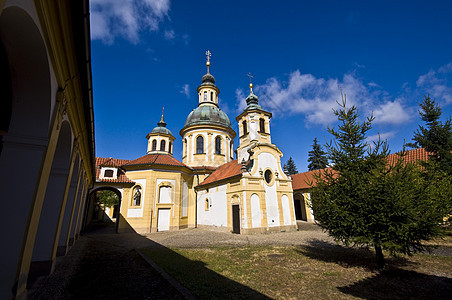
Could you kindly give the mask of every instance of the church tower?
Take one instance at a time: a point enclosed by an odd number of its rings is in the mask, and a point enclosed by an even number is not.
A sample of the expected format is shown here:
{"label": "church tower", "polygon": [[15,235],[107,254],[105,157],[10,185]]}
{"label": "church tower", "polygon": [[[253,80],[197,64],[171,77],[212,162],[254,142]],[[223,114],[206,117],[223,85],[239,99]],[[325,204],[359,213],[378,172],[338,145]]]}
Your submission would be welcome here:
{"label": "church tower", "polygon": [[210,74],[210,58],[211,54],[209,50],[206,53],[207,60],[206,64],[207,68],[207,72],[202,78],[202,83],[197,89],[199,100],[198,107],[189,114],[183,127],[180,132],[183,140],[183,163],[188,166],[199,168],[211,169],[232,161],[233,157],[233,140],[236,134],[227,115],[219,108],[218,101],[219,89],[215,84],[215,80],[214,76]]}
{"label": "church tower", "polygon": [[166,128],[167,123],[164,120],[163,110],[162,112],[161,120],[157,124],[158,126],[153,129],[150,134],[149,132],[146,137],[148,140],[147,154],[167,154],[172,155],[173,151],[173,143],[175,139],[170,130]]}
{"label": "church tower", "polygon": [[270,126],[270,119],[273,115],[271,113],[264,110],[262,108],[258,103],[258,97],[253,92],[253,86],[250,82],[250,93],[246,99],[247,106],[241,114],[236,119],[238,123],[239,131],[239,145],[237,149],[237,154],[238,162],[247,161],[249,160],[249,150],[252,145],[257,144],[267,144],[271,145]]}

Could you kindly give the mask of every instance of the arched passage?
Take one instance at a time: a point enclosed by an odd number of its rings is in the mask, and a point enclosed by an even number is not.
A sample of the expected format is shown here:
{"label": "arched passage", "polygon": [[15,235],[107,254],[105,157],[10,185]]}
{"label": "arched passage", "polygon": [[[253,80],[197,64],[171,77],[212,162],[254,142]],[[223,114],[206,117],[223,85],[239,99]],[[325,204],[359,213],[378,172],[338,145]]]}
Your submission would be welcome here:
{"label": "arched passage", "polygon": [[300,220],[307,221],[307,215],[305,202],[303,194],[299,193],[295,193],[297,194],[294,194],[294,206],[296,218],[296,220]]}
{"label": "arched passage", "polygon": [[2,247],[2,270],[0,274],[0,298],[12,298],[11,292],[23,257],[23,241],[28,231],[30,211],[36,209],[34,200],[37,181],[40,175],[43,155],[46,149],[48,141],[51,107],[51,83],[49,65],[45,44],[38,28],[31,17],[23,9],[16,7],[7,7],[2,10],[0,17],[1,62],[2,86],[1,92],[2,106],[2,124],[0,162],[0,188],[2,195],[0,202],[0,211],[5,212],[0,220],[0,234],[3,240],[8,242],[8,247]]}
{"label": "arched passage", "polygon": [[76,209],[77,201],[77,188],[80,183],[81,176],[79,176],[80,164],[80,160],[78,154],[75,160],[74,166],[71,177],[67,199],[64,211],[63,219],[60,232],[57,252],[57,256],[65,255],[68,249],[69,243],[69,236],[71,228],[70,227],[72,223]]}
{"label": "arched passage", "polygon": [[98,202],[98,193],[102,191],[112,191],[117,195],[118,199],[118,204],[112,207],[113,211],[113,219],[115,222],[115,229],[116,233],[118,230],[120,219],[120,210],[122,199],[122,195],[120,191],[114,187],[104,186],[102,187],[97,187],[90,192],[88,196],[88,201],[86,213],[87,217],[86,225],[88,225],[94,220],[105,219],[105,216],[103,216],[104,212],[100,206]]}
{"label": "arched passage", "polygon": [[53,160],[42,209],[32,257],[32,263],[30,269],[30,276],[38,276],[48,274],[52,271],[53,261],[56,255],[55,242],[58,238],[57,233],[59,224],[58,223],[64,200],[64,194],[69,172],[72,144],[72,133],[69,123],[65,121],[62,123]]}

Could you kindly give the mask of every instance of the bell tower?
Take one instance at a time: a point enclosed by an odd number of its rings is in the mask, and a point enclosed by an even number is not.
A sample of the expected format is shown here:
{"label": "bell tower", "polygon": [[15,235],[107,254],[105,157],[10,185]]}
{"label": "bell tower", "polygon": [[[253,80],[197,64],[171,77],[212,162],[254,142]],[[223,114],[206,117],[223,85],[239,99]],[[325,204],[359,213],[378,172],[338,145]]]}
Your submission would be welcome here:
{"label": "bell tower", "polygon": [[243,160],[248,161],[249,157],[248,149],[253,145],[257,143],[262,144],[271,144],[270,127],[270,118],[273,117],[271,113],[264,110],[262,108],[258,103],[258,97],[253,92],[253,85],[251,82],[252,75],[248,74],[250,77],[250,93],[246,99],[247,106],[241,114],[236,119],[238,123],[239,131],[239,145],[237,149],[237,157],[239,163]]}

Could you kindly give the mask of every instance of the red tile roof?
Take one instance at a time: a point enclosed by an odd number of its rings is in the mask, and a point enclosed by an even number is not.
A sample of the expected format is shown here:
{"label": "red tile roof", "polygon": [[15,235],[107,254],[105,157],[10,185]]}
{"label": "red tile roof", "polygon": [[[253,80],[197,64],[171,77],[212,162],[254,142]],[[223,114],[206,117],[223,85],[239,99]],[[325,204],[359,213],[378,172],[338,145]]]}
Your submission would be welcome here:
{"label": "red tile roof", "polygon": [[[314,181],[314,173],[320,170],[316,170],[314,171],[310,171],[293,175],[291,175],[292,181],[292,186],[293,190],[297,190],[306,189],[311,187],[309,183]],[[420,149],[407,150],[404,159],[407,162],[426,161],[428,158],[428,152],[422,148],[418,148]],[[398,158],[398,153],[388,155],[388,163],[393,165]]]}
{"label": "red tile roof", "polygon": [[237,159],[228,163],[221,165],[200,184],[197,187],[202,186],[222,180],[230,178],[238,175],[242,173],[241,170],[242,165],[237,163]]}
{"label": "red tile roof", "polygon": [[116,167],[118,168],[125,164],[129,162],[131,160],[120,159],[108,158],[96,157],[96,167],[100,166],[109,167]]}
{"label": "red tile roof", "polygon": [[132,160],[123,165],[123,166],[127,167],[128,166],[140,165],[155,164],[159,165],[176,166],[181,166],[189,168],[187,166],[170,155],[166,154],[148,154],[146,155],[141,157],[134,160]]}
{"label": "red tile roof", "polygon": [[[108,158],[96,157],[96,182],[109,183],[135,183],[132,181],[126,176],[124,172],[124,171],[119,167],[125,163],[129,162],[129,160],[118,159]],[[117,173],[117,177],[116,179],[110,178],[112,179],[104,178],[100,179],[101,166],[102,167],[114,167],[118,169]]]}

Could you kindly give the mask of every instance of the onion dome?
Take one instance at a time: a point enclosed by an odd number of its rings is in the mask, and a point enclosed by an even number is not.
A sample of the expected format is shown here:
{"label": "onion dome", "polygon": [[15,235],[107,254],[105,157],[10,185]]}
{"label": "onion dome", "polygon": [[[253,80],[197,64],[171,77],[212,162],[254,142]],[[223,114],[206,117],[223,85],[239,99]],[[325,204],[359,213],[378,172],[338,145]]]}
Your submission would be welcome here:
{"label": "onion dome", "polygon": [[190,113],[187,118],[185,123],[184,128],[194,125],[218,125],[223,127],[232,128],[231,123],[227,115],[222,110],[217,107],[213,106],[199,106]]}
{"label": "onion dome", "polygon": [[164,121],[164,117],[162,112],[162,116],[161,119],[157,124],[158,126],[154,128],[151,132],[151,134],[156,133],[158,133],[172,135],[172,134],[170,130],[166,128],[167,123]]}
{"label": "onion dome", "polygon": [[200,85],[215,85],[215,80],[214,76],[209,73],[205,74],[202,78],[202,84]]}
{"label": "onion dome", "polygon": [[250,93],[246,99],[247,106],[245,109],[245,110],[256,109],[262,109],[262,108],[258,103],[258,98],[253,92],[252,88],[253,86],[251,82],[250,85]]}

